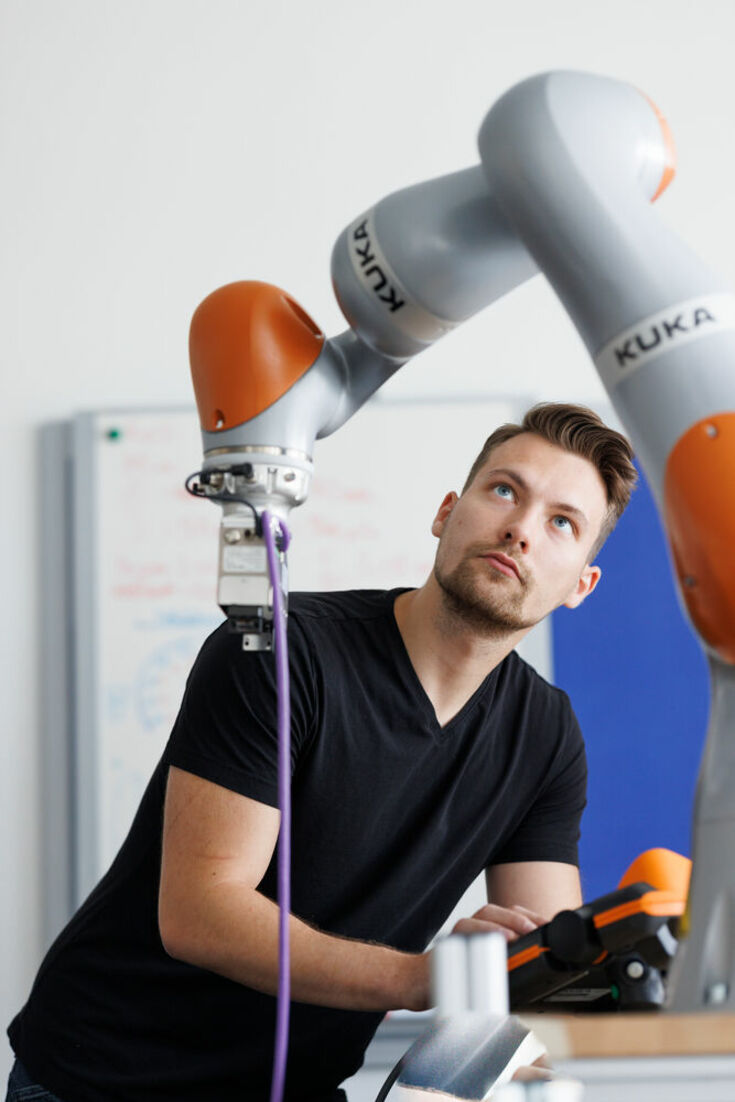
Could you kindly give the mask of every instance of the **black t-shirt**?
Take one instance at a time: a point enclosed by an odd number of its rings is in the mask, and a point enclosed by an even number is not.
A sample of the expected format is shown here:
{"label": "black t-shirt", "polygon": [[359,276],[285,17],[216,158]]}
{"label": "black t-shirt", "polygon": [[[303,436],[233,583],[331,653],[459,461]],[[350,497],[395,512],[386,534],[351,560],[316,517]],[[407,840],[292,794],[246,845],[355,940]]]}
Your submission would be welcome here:
{"label": "black t-shirt", "polygon": [[[326,931],[422,952],[468,886],[487,865],[538,859],[576,864],[579,821],[585,800],[586,767],[582,737],[565,693],[548,684],[513,652],[493,670],[457,715],[442,729],[407,655],[392,611],[398,591],[291,595],[289,625],[292,725],[292,913]],[[28,1001],[8,1030],[13,1048],[34,1077],[67,1102],[235,1102],[268,1098],[276,999],[167,956],[156,926],[164,784],[171,764],[266,804],[277,806],[276,666],[272,654],[242,653],[240,639],[222,626],[207,639],[190,675],[179,714],[162,759],[147,788],[129,834],[111,868],[49,950]],[[361,1066],[363,1052],[383,1015],[292,1004],[287,1089],[289,1099],[325,1099]],[[259,888],[276,898],[276,855]]]}

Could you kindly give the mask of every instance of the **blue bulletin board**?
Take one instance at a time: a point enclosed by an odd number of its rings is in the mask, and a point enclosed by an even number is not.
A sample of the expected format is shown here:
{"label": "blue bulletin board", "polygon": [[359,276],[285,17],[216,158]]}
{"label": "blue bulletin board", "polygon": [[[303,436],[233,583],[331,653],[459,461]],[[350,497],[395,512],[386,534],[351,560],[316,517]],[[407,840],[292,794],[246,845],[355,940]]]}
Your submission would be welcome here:
{"label": "blue bulletin board", "polygon": [[585,899],[591,899],[613,889],[631,861],[646,849],[662,846],[689,856],[693,799],[708,717],[709,683],[705,656],[681,609],[674,584],[667,545],[649,486],[642,475],[630,505],[597,559],[604,573],[597,590],[578,610],[558,609],[552,616],[554,680],[570,696],[585,737],[589,768],[588,804],[583,820],[580,855]]}

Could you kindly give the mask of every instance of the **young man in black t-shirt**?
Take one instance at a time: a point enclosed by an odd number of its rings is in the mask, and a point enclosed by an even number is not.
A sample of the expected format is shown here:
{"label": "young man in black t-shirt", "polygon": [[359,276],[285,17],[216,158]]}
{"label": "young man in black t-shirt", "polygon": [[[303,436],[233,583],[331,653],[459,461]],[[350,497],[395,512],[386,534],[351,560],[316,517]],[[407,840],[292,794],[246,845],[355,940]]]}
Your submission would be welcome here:
{"label": "young man in black t-shirt", "polygon": [[[428,943],[475,876],[486,869],[490,902],[457,929],[499,929],[510,939],[581,901],[576,848],[586,777],[582,738],[565,694],[544,682],[512,649],[555,606],[580,604],[600,580],[593,556],[626,505],[635,477],[628,443],[579,407],[542,406],[490,437],[460,494],[447,494],[432,525],[440,544],[430,579],[418,590],[292,595],[289,618],[292,707],[293,829],[291,948],[292,1014],[287,1090],[289,1100],[335,1100],[341,1082],[354,1073],[384,1011],[395,1008],[424,1009],[429,1005]],[[14,1089],[39,1084],[65,1102],[199,1102],[267,1099],[271,1068],[277,972],[276,839],[278,834],[276,688],[272,655],[243,655],[238,640],[222,627],[207,640],[190,676],[174,730],[125,843],[110,870],[46,955],[28,1002],[8,1030],[18,1059]]]}

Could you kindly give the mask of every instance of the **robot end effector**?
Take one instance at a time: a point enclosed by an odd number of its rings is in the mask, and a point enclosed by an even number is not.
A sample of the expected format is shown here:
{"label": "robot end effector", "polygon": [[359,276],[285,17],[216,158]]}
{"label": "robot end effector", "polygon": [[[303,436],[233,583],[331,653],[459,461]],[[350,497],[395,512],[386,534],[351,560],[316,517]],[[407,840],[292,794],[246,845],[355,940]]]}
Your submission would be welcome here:
{"label": "robot end effector", "polygon": [[[270,649],[273,613],[272,591],[261,522],[265,511],[284,523],[291,509],[306,500],[313,468],[312,453],[315,440],[336,430],[401,363],[371,351],[351,330],[329,341],[306,313],[286,292],[264,282],[244,281],[224,286],[207,297],[194,313],[190,331],[190,361],[204,444],[204,467],[186,481],[188,491],[222,504],[218,569],[218,601],[248,650]],[[285,548],[279,545],[280,588],[286,596]]]}

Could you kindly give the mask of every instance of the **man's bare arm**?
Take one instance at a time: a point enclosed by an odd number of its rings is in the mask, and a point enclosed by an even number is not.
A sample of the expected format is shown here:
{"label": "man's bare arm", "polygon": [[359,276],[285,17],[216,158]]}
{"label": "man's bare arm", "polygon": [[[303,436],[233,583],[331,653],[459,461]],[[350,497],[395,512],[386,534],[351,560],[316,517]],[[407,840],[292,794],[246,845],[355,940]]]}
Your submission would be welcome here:
{"label": "man's bare arm", "polygon": [[575,909],[583,904],[579,872],[576,866],[560,862],[540,861],[529,861],[496,865],[486,870],[488,902],[505,907],[526,909],[546,922],[562,909]]}
{"label": "man's bare arm", "polygon": [[[172,956],[270,994],[276,993],[278,980],[278,906],[256,890],[274,853],[281,816],[277,809],[240,795],[172,766],[169,773],[164,816],[162,865],[159,898],[159,928],[164,948]],[[329,935],[291,916],[290,923],[291,959],[291,997],[296,1001],[355,1010],[426,1009],[429,1005],[429,955],[406,953],[383,946]]]}

